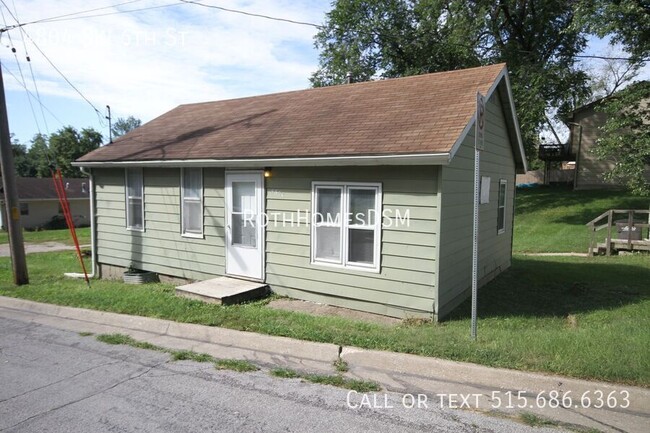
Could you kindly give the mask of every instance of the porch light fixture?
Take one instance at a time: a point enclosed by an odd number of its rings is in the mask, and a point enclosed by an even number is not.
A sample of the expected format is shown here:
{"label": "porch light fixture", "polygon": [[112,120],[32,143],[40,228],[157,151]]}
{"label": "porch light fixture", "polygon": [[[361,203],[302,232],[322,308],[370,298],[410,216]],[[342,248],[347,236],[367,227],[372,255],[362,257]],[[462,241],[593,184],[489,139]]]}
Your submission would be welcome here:
{"label": "porch light fixture", "polygon": [[271,168],[265,168],[264,171],[264,178],[268,178],[272,177],[272,172]]}

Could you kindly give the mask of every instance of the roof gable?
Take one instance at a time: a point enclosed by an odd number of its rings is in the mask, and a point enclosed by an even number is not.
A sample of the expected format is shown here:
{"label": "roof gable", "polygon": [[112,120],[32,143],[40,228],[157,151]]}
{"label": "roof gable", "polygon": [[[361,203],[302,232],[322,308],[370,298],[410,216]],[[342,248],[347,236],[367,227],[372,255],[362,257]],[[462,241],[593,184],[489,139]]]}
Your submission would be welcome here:
{"label": "roof gable", "polygon": [[147,123],[109,144],[80,158],[76,165],[92,165],[111,162],[122,163],[213,160],[218,161],[294,160],[316,158],[365,158],[407,157],[411,155],[445,155],[448,160],[454,145],[474,118],[477,91],[487,95],[507,74],[504,63],[485,67],[273,94],[261,96],[180,106]]}

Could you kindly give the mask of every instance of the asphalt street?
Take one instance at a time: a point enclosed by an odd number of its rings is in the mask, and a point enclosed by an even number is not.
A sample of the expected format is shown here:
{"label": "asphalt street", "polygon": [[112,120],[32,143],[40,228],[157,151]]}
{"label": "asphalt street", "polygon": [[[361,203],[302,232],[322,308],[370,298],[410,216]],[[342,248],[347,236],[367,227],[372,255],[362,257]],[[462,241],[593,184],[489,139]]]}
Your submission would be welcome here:
{"label": "asphalt street", "polygon": [[438,408],[431,404],[412,407],[413,401],[401,394],[392,393],[371,395],[351,394],[346,390],[303,382],[298,379],[273,378],[265,369],[250,374],[215,369],[213,364],[171,360],[168,354],[122,346],[114,346],[99,342],[93,337],[22,321],[0,318],[0,431],[15,432],[324,432],[336,431],[355,432],[557,432],[552,429],[531,428],[513,421],[469,411]]}

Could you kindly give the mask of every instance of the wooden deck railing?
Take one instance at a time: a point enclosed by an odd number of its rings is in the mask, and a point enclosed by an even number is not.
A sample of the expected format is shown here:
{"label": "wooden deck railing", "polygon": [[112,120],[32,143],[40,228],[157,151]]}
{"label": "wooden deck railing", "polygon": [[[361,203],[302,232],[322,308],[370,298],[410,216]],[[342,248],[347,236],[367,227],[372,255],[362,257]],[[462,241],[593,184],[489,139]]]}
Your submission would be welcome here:
{"label": "wooden deck railing", "polygon": [[[607,234],[605,244],[605,251],[607,256],[610,256],[612,251],[612,229],[615,222],[614,215],[619,214],[627,214],[627,219],[626,226],[628,230],[627,245],[624,245],[627,250],[632,250],[634,245],[646,246],[650,247],[650,241],[634,241],[632,238],[632,233],[636,227],[641,231],[645,228],[650,228],[650,210],[624,210],[612,209],[602,214],[585,225],[589,228],[591,236],[589,248],[589,255],[594,255],[594,249],[598,247],[596,240],[596,232],[607,228]],[[644,224],[634,219],[636,214],[642,215],[646,216]],[[625,244],[625,240],[620,241],[616,240],[616,244]],[[604,219],[608,219],[606,223],[602,223]]]}

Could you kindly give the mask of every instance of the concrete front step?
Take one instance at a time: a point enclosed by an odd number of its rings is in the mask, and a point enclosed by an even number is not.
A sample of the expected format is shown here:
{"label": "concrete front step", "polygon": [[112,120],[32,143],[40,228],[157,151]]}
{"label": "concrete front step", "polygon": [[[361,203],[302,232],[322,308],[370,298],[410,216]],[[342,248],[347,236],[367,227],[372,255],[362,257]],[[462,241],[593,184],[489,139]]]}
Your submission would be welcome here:
{"label": "concrete front step", "polygon": [[193,283],[176,287],[176,295],[192,299],[200,300],[206,302],[226,305],[240,303],[266,295],[268,288],[267,284],[226,277],[219,277],[212,279]]}

